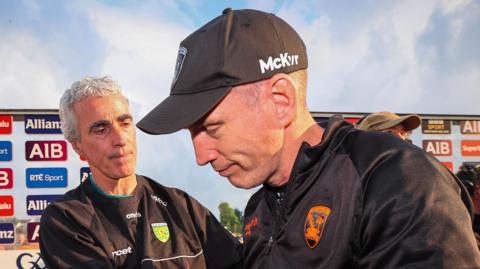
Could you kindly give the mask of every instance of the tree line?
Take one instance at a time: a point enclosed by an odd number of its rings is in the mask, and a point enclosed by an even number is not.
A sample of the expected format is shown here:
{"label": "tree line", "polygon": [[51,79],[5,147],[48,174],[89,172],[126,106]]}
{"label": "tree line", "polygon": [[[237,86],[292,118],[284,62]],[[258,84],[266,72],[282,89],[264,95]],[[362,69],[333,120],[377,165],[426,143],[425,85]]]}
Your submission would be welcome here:
{"label": "tree line", "polygon": [[220,214],[220,223],[227,229],[231,232],[235,234],[242,234],[243,218],[243,212],[236,208],[232,208],[227,202],[221,202],[218,207]]}

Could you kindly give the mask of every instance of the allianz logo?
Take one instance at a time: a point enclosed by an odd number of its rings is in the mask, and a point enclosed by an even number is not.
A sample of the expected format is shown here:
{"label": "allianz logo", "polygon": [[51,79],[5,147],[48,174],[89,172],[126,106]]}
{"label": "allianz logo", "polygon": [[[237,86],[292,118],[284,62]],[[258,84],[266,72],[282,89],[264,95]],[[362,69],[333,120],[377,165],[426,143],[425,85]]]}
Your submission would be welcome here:
{"label": "allianz logo", "polygon": [[14,231],[12,230],[7,230],[9,231],[3,230],[1,231],[0,232],[0,239],[14,239]]}
{"label": "allianz logo", "polygon": [[290,55],[289,56],[287,52],[279,54],[279,57],[274,58],[271,56],[268,58],[266,62],[262,59],[259,59],[259,62],[262,74],[266,72],[267,71],[274,71],[274,70],[294,65],[298,65],[298,60],[299,56],[297,55]]}
{"label": "allianz logo", "polygon": [[130,213],[126,215],[127,220],[128,219],[136,218],[140,218],[143,216],[138,212],[133,212],[135,213]]}
{"label": "allianz logo", "polygon": [[128,248],[112,251],[112,256],[113,258],[124,255],[130,254],[132,253],[132,249],[130,245]]}

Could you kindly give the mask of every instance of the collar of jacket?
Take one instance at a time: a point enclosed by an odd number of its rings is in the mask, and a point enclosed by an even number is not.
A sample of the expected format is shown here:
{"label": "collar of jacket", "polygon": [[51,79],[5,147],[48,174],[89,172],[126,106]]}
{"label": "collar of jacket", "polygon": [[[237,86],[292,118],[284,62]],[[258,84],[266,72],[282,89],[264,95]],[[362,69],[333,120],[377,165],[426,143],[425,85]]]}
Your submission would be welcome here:
{"label": "collar of jacket", "polygon": [[344,120],[341,115],[332,115],[329,119],[320,143],[312,146],[305,142],[302,143],[299,150],[287,184],[279,187],[272,187],[267,184],[263,184],[267,200],[271,200],[276,199],[278,192],[284,192],[284,203],[288,203],[289,194],[309,179],[314,180],[308,176],[312,167],[318,164],[323,157],[328,157],[341,143],[347,134],[351,133],[354,129],[352,124]]}

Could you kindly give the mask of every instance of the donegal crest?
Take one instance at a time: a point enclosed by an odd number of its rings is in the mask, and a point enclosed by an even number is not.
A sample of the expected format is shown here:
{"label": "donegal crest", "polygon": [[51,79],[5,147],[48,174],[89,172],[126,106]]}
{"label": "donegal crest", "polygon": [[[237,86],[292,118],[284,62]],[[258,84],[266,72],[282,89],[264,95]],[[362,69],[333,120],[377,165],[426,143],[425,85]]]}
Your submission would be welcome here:
{"label": "donegal crest", "polygon": [[330,215],[331,209],[325,206],[313,206],[309,211],[306,218],[304,229],[305,236],[306,242],[309,248],[315,248],[319,242],[322,235],[323,229],[329,215]]}
{"label": "donegal crest", "polygon": [[167,223],[152,223],[151,226],[154,234],[158,240],[164,243],[168,241],[169,237],[169,231]]}

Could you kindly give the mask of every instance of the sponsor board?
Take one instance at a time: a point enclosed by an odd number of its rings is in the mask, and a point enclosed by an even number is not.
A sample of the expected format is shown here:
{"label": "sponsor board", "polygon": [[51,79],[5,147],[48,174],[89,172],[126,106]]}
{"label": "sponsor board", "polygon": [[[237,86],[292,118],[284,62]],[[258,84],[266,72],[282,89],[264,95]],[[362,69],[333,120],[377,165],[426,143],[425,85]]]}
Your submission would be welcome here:
{"label": "sponsor board", "polygon": [[0,189],[9,189],[13,188],[13,170],[10,168],[0,168]]}
{"label": "sponsor board", "polygon": [[449,161],[445,161],[441,163],[449,169],[449,170],[453,172],[454,170],[453,162]]}
{"label": "sponsor board", "polygon": [[13,196],[7,195],[5,196],[0,196],[0,217],[6,217],[13,216],[14,212],[14,201]]}
{"label": "sponsor board", "polygon": [[41,215],[47,206],[52,202],[62,197],[64,195],[28,195],[26,198],[27,215],[33,216],[36,215]]}
{"label": "sponsor board", "polygon": [[0,161],[11,161],[12,159],[12,143],[9,141],[0,141]]}
{"label": "sponsor board", "polygon": [[433,119],[429,119],[427,120],[422,120],[422,133],[427,134],[450,134],[451,132],[451,121],[449,120]]}
{"label": "sponsor board", "polygon": [[80,183],[85,181],[91,174],[91,171],[89,167],[81,167],[80,170]]}
{"label": "sponsor board", "polygon": [[480,156],[480,140],[462,140],[461,143],[461,152],[462,156]]}
{"label": "sponsor board", "polygon": [[345,118],[345,120],[353,124],[355,124],[361,119],[359,118]]}
{"label": "sponsor board", "polygon": [[462,134],[480,134],[480,121],[470,120],[466,120],[464,121],[460,121],[460,129]]}
{"label": "sponsor board", "polygon": [[68,172],[66,168],[26,168],[26,186],[29,188],[50,188],[67,187],[68,176]]}
{"label": "sponsor board", "polygon": [[423,140],[422,142],[422,146],[425,151],[433,155],[434,156],[451,156],[452,154],[452,144],[451,140]]}
{"label": "sponsor board", "polygon": [[30,243],[37,243],[39,242],[39,238],[40,222],[31,222],[27,223],[27,237],[28,235],[27,241]]}
{"label": "sponsor board", "polygon": [[40,256],[40,252],[37,248],[36,250],[14,250],[0,251],[0,260],[3,268],[9,269],[13,268],[22,269],[47,269],[43,261]]}
{"label": "sponsor board", "polygon": [[11,134],[12,132],[12,116],[8,115],[0,115],[0,134]]}
{"label": "sponsor board", "polygon": [[30,134],[61,134],[60,119],[58,115],[25,115],[24,119],[25,133]]}
{"label": "sponsor board", "polygon": [[58,140],[60,141],[25,141],[25,156],[27,161],[63,161],[67,160],[67,146],[66,141]]}
{"label": "sponsor board", "polygon": [[15,228],[13,223],[0,223],[0,244],[13,244],[15,241]]}

